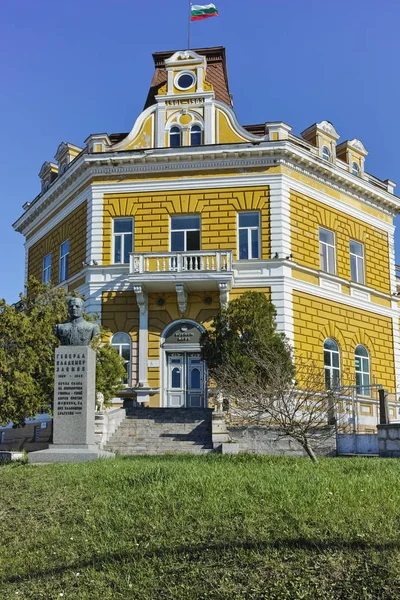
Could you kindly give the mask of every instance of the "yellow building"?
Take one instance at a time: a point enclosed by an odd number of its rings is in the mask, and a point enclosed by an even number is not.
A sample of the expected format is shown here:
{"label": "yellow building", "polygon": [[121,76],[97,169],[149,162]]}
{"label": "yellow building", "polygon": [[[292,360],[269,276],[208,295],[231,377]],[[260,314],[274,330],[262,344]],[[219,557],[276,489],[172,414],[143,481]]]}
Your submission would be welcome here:
{"label": "yellow building", "polygon": [[381,385],[394,394],[400,383],[399,315],[397,307],[393,220],[400,208],[391,180],[381,181],[364,171],[367,151],[358,139],[338,143],[339,136],[330,121],[317,122],[297,137],[283,121],[241,126],[233,110],[228,83],[224,48],[214,48],[153,54],[155,71],[146,103],[129,134],[90,134],[83,148],[62,142],[53,162],[45,162],[41,169],[42,191],[33,201],[24,204],[24,213],[13,226],[26,237],[26,273],[83,293],[87,312],[96,313],[112,333],[111,341],[127,360],[127,388],[136,392],[138,401],[156,407],[207,407],[207,375],[200,357],[199,337],[222,305],[247,290],[265,291],[277,308],[278,329],[287,335],[296,353],[313,357],[325,370],[327,384],[344,379],[357,385],[359,425],[366,428],[376,425],[377,411],[375,385]]}

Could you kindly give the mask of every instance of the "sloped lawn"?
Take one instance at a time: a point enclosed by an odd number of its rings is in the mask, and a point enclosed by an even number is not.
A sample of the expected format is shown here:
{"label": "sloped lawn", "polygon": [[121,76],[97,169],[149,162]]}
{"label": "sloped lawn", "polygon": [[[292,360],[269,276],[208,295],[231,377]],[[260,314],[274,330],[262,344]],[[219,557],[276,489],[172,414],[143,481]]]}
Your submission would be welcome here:
{"label": "sloped lawn", "polygon": [[0,466],[0,599],[49,600],[160,600],[164,599],[199,600],[325,599],[362,600],[395,599],[400,597],[400,461],[373,459],[325,459],[316,467],[307,459],[209,455],[204,457],[187,456],[123,458],[80,465],[31,466],[19,464]]}

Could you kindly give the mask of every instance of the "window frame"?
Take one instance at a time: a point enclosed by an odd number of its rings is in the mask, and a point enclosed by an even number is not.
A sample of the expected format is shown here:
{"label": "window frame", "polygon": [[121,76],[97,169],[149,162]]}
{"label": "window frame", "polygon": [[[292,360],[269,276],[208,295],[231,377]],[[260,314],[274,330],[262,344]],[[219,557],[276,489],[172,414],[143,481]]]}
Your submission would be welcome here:
{"label": "window frame", "polygon": [[[321,226],[319,226],[318,231],[319,248],[320,266],[320,270],[327,274],[336,275],[337,271],[336,258],[336,239],[335,232],[331,230]],[[332,234],[333,236],[333,244],[330,244],[321,240],[321,232],[322,230]],[[333,248],[333,271],[329,269],[329,253],[328,248]],[[323,258],[322,247],[327,247],[326,253],[327,263],[327,269],[324,269],[323,264]]]}
{"label": "window frame", "polygon": [[[183,133],[182,129],[179,125],[175,124],[173,124],[169,129],[168,133],[169,141],[169,147],[172,148],[177,148],[182,147]],[[179,131],[179,143],[177,144],[172,145],[171,142],[171,137],[172,135],[176,135]],[[173,131],[175,128],[177,132]]]}
{"label": "window frame", "polygon": [[[354,361],[356,384],[356,391],[358,396],[371,397],[371,364],[370,355],[367,348],[362,344],[358,344],[354,351]],[[366,356],[356,351],[361,348],[366,352]],[[360,359],[361,368],[357,370],[357,358]],[[360,386],[357,382],[357,375],[361,375],[361,383]],[[368,370],[364,370],[364,361],[367,361],[368,366]],[[369,383],[365,383],[365,379],[366,377]],[[365,388],[369,388],[365,394]]]}
{"label": "window frame", "polygon": [[[189,138],[190,146],[198,146],[203,144],[203,129],[199,123],[195,123],[191,125],[189,132]],[[193,129],[198,127],[198,131],[193,132],[201,137],[200,138],[200,142],[198,143],[192,143],[192,137]]]}
{"label": "window frame", "polygon": [[[324,362],[324,381],[326,389],[332,389],[332,383],[334,380],[333,373],[336,372],[338,374],[336,386],[340,387],[341,375],[341,362],[340,349],[339,345],[335,339],[330,337],[325,339],[323,344]],[[336,350],[324,347],[329,340],[334,343],[336,347]],[[338,359],[338,367],[334,366],[333,362],[333,355],[337,355]],[[325,357],[326,353],[329,353],[330,359],[330,363],[328,366],[325,361]],[[326,375],[329,371],[329,386],[327,386],[327,379]]]}
{"label": "window frame", "polygon": [[[331,161],[332,153],[329,147],[325,143],[322,147],[321,151],[321,155],[322,159],[328,162],[330,162]],[[325,152],[326,150],[327,152],[327,153]]]}
{"label": "window frame", "polygon": [[[70,246],[70,242],[69,238],[60,244],[60,253],[59,276],[59,282],[61,283],[68,280],[69,274],[69,262]],[[63,246],[68,243],[68,251],[64,254],[62,254],[63,250]]]}
{"label": "window frame", "polygon": [[[169,231],[170,229],[169,244],[170,252],[201,252],[201,241],[202,237],[201,222],[201,214],[177,214],[175,215],[170,215],[170,224]],[[199,228],[197,229],[192,228],[180,229],[172,229],[172,222],[174,218],[199,218]],[[184,232],[184,250],[172,250],[172,235],[173,231],[180,231]],[[187,233],[193,231],[199,231],[199,248],[196,250],[187,250]]]}
{"label": "window frame", "polygon": [[[365,285],[365,249],[364,244],[356,240],[350,239],[349,244],[350,268],[350,277],[352,281],[361,285]],[[359,245],[362,250],[362,256],[358,255],[351,251],[351,246],[352,242]],[[355,277],[353,277],[352,258],[353,256],[355,259]],[[362,276],[360,281],[359,274],[361,272]],[[363,264],[359,267],[359,263]]]}
{"label": "window frame", "polygon": [[[129,265],[129,257],[127,262],[123,261],[125,253],[125,235],[132,235],[132,247],[130,253],[134,252],[134,217],[127,216],[125,217],[114,217],[112,220],[112,257],[113,261],[112,264],[117,265]],[[115,222],[118,220],[122,220],[131,221],[132,226],[131,233],[127,232],[115,232]],[[115,243],[116,239],[116,236],[121,237],[121,262],[116,262],[116,247]]]}
{"label": "window frame", "polygon": [[360,166],[356,161],[352,161],[351,169],[351,173],[355,176],[359,177],[361,171]]}
{"label": "window frame", "polygon": [[[252,211],[239,211],[237,214],[237,250],[238,260],[257,260],[261,259],[261,212],[258,210],[254,210]],[[258,214],[258,226],[240,226],[240,216],[248,214]],[[248,258],[241,258],[240,241],[240,230],[247,230],[247,247]],[[252,253],[252,247],[251,232],[255,230],[259,231],[258,232],[257,242],[258,248],[258,256],[253,258]]]}
{"label": "window frame", "polygon": [[[126,382],[124,380],[123,383],[124,387],[131,387],[132,383],[132,341],[131,336],[127,333],[122,331],[118,331],[113,334],[110,340],[110,345],[117,350],[118,354],[123,358],[127,367],[126,369],[127,373]],[[113,339],[117,334],[122,334],[127,336],[127,341],[120,343],[113,343]],[[122,354],[122,348],[128,346],[129,350],[129,359],[125,359]]]}
{"label": "window frame", "polygon": [[[52,256],[52,255],[51,251],[50,253],[49,253],[43,257],[42,266],[42,283],[46,284],[50,283],[51,279]],[[49,257],[49,263],[46,267],[45,262],[48,257]]]}

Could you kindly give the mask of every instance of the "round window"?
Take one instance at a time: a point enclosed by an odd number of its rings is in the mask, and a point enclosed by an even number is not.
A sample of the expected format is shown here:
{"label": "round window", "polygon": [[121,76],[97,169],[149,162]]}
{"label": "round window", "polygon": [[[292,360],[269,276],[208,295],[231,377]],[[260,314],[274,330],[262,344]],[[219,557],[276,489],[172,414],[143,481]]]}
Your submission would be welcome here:
{"label": "round window", "polygon": [[186,72],[179,75],[178,75],[175,82],[177,87],[181,89],[188,89],[192,87],[195,83],[196,80],[195,75],[189,72]]}

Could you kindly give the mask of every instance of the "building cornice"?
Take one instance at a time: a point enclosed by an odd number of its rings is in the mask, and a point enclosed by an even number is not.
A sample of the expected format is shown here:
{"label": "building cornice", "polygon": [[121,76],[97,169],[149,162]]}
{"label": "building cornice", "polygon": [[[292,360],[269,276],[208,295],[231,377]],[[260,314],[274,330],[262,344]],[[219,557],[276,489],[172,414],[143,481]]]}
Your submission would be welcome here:
{"label": "building cornice", "polygon": [[363,201],[393,216],[400,211],[400,199],[386,191],[377,188],[369,182],[345,172],[313,155],[289,140],[273,142],[261,141],[257,143],[248,142],[239,144],[219,145],[212,145],[194,148],[186,147],[127,151],[96,154],[83,154],[72,163],[70,168],[53,183],[50,188],[29,205],[26,211],[13,225],[15,230],[24,234],[28,226],[34,221],[52,204],[54,209],[76,191],[96,177],[126,177],[145,174],[191,172],[208,170],[212,171],[228,169],[257,168],[276,166],[285,166],[309,177],[342,193]]}

